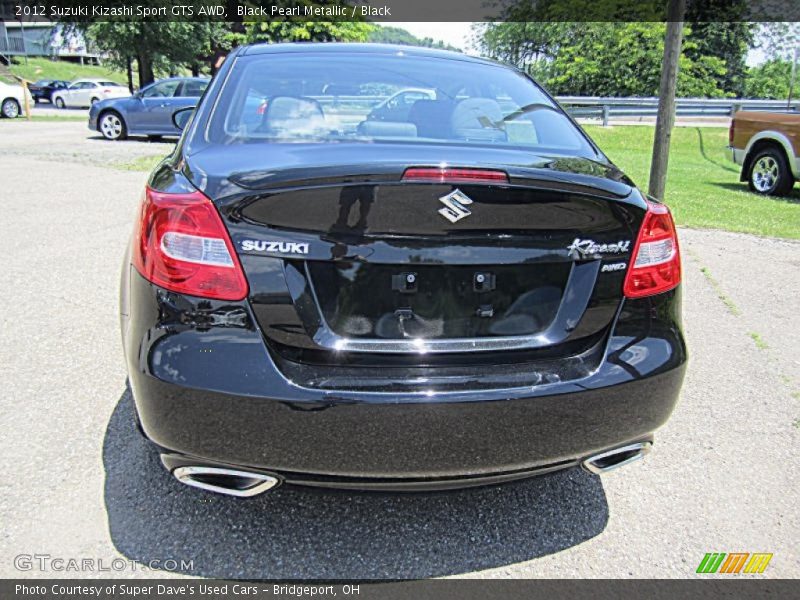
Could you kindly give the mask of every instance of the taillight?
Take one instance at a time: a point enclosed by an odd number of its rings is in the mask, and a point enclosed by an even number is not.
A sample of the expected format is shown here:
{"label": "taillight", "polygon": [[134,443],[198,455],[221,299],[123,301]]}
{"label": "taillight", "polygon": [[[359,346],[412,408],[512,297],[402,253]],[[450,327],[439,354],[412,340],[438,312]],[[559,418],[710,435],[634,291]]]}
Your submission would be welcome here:
{"label": "taillight", "polygon": [[467,168],[429,167],[413,167],[405,170],[402,179],[405,181],[411,180],[444,183],[508,183],[508,176],[506,172],[499,170]]}
{"label": "taillight", "polygon": [[248,292],[248,285],[230,239],[217,211],[209,199],[198,191],[178,194],[157,192],[147,186],[139,215],[138,229],[134,237],[132,254],[134,267],[149,281],[168,290],[195,296],[231,301],[244,299]]}
{"label": "taillight", "polygon": [[729,128],[729,145],[732,145],[734,140],[735,132],[735,120],[732,119]]}
{"label": "taillight", "polygon": [[681,275],[679,248],[675,226],[669,210],[665,205],[647,201],[648,208],[640,229],[631,259],[633,265],[629,268],[623,287],[624,295],[629,298],[637,298],[665,292],[674,288],[680,283]]}
{"label": "taillight", "polygon": [[101,91],[105,94],[109,94],[113,91],[110,89],[104,89]]}

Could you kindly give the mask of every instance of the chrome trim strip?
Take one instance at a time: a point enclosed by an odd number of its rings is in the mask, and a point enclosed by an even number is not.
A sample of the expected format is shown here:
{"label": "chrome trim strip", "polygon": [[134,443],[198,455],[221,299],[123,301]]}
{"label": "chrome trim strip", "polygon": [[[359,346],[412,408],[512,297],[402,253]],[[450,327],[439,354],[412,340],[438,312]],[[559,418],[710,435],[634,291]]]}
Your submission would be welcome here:
{"label": "chrome trim strip", "polygon": [[[263,474],[216,467],[192,466],[177,467],[173,472],[174,477],[183,484],[193,487],[222,494],[239,497],[251,497],[262,493],[278,485],[280,481],[275,477]],[[229,488],[210,484],[194,479],[195,475],[215,475],[235,477],[257,480],[261,482],[244,489]]]}
{"label": "chrome trim strip", "polygon": [[332,331],[317,308],[319,304],[306,265],[303,273],[288,263],[284,268],[286,279],[295,307],[306,325],[313,324],[317,331],[308,331],[314,342],[323,349],[342,352],[412,354],[478,352],[532,349],[557,344],[565,340],[577,326],[589,303],[601,265],[601,259],[573,263],[564,291],[561,304],[553,321],[545,331],[532,335],[477,338],[429,339],[349,339],[341,336]]}

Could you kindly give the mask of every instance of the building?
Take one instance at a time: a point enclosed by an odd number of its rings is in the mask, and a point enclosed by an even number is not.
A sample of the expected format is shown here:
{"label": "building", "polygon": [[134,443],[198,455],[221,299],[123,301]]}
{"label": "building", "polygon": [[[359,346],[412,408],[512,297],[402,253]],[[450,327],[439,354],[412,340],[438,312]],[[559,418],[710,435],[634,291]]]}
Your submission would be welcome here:
{"label": "building", "polygon": [[54,22],[42,21],[35,21],[25,22],[6,20],[0,20],[0,61],[6,64],[15,56],[32,57],[47,57],[71,60],[79,62],[101,63],[101,57],[99,53],[90,48],[80,33],[66,34],[62,26]]}

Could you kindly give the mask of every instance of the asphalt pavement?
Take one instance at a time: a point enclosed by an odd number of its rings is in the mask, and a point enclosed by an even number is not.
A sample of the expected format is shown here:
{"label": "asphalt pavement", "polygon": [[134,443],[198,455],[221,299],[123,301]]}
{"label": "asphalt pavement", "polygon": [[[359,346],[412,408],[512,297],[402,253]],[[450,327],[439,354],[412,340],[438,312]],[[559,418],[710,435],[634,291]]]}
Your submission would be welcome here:
{"label": "asphalt pavement", "polygon": [[[643,461],[599,478],[576,469],[506,485],[454,492],[410,495],[313,491],[284,487],[249,501],[224,497],[181,486],[162,470],[156,456],[135,430],[118,332],[118,275],[146,174],[113,167],[123,160],[169,152],[172,144],[135,141],[109,144],[87,130],[83,122],[0,123],[0,197],[5,211],[0,223],[3,292],[0,296],[0,421],[2,425],[0,517],[0,577],[147,576],[385,578],[457,576],[476,577],[691,577],[706,552],[769,552],[775,555],[762,577],[800,576],[800,475],[797,468],[800,422],[800,243],[722,232],[681,229],[680,236],[684,257],[684,312],[690,364],[680,403],[668,424],[657,433],[653,452]],[[95,567],[117,565],[108,571],[54,571],[52,563],[23,559],[32,555],[90,560]],[[144,570],[169,558],[179,563],[172,569]]]}

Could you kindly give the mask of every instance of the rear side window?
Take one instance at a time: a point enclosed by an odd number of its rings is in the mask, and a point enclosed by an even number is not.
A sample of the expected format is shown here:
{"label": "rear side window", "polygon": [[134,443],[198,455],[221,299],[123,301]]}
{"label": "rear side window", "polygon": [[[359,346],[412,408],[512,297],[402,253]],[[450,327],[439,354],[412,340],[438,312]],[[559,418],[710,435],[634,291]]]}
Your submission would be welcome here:
{"label": "rear side window", "polygon": [[155,84],[145,90],[142,95],[146,98],[155,98],[172,97],[177,89],[181,82],[177,80],[171,80],[158,83]]}
{"label": "rear side window", "polygon": [[209,122],[207,138],[210,143],[274,143],[372,141],[527,147],[547,147],[563,153],[595,157],[596,153],[583,135],[539,87],[521,73],[507,67],[451,59],[420,56],[308,52],[246,56],[237,59]]}
{"label": "rear side window", "polygon": [[179,93],[179,96],[184,97],[201,97],[208,85],[208,81],[185,81]]}

